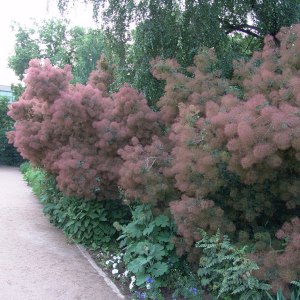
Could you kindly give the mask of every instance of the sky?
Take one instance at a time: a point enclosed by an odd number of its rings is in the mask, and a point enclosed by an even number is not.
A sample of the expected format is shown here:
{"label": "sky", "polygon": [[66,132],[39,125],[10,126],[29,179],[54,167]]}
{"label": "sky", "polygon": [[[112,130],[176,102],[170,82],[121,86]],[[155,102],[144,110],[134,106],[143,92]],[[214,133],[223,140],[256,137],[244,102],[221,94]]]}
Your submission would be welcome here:
{"label": "sky", "polygon": [[[13,54],[14,46],[14,34],[11,29],[11,25],[13,21],[29,26],[33,22],[30,20],[34,19],[40,22],[45,19],[56,18],[61,18],[61,16],[56,5],[56,0],[10,0],[5,2],[1,10],[2,12],[0,19],[0,38],[1,42],[0,53],[0,85],[12,85],[10,84],[19,82],[13,71],[8,68],[8,57]],[[75,8],[71,8],[69,12],[66,16],[70,21],[71,25],[76,25],[86,27],[97,27],[92,18],[92,8],[93,7],[78,3]],[[47,8],[47,1],[48,3],[48,11]]]}

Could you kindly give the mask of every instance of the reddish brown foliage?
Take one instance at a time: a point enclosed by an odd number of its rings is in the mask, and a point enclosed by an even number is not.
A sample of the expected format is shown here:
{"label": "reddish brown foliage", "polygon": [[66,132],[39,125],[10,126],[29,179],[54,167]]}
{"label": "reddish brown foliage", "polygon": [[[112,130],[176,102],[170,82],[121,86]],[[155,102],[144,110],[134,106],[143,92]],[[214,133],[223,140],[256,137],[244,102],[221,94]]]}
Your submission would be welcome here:
{"label": "reddish brown foliage", "polygon": [[104,96],[109,96],[109,88],[110,84],[112,84],[114,80],[113,76],[113,72],[114,66],[109,65],[104,55],[101,55],[101,56],[96,66],[96,70],[91,72],[89,76],[89,78],[87,84],[91,85],[92,87],[97,89],[101,91]]}
{"label": "reddish brown foliage", "polygon": [[[174,144],[171,154],[173,162],[166,172],[175,178],[175,185],[187,198],[171,203],[171,211],[178,226],[179,233],[183,236],[185,243],[177,243],[178,252],[184,253],[183,249],[190,251],[190,247],[196,239],[197,227],[209,229],[210,225],[203,223],[209,215],[209,210],[203,210],[200,204],[194,206],[192,210],[188,208],[187,199],[199,204],[202,197],[212,199],[213,206],[222,208],[225,217],[230,220],[247,235],[246,242],[254,242],[257,251],[266,251],[270,245],[270,238],[281,247],[275,239],[274,234],[281,224],[291,216],[299,214],[299,205],[300,187],[299,182],[300,166],[299,162],[300,110],[299,68],[297,47],[299,46],[300,25],[296,25],[289,30],[284,28],[278,36],[282,46],[277,48],[272,38],[266,37],[264,51],[255,54],[249,62],[236,62],[233,81],[220,80],[217,72],[206,74],[201,63],[191,70],[195,75],[191,78],[178,74],[179,67],[171,69],[163,68],[160,77],[166,81],[165,95],[160,101],[162,118],[172,126],[168,137]],[[279,284],[285,288],[292,273],[299,278],[299,272],[290,264],[285,270],[277,269],[283,274],[278,282],[270,279],[274,287]],[[174,91],[174,86],[184,85],[182,90]],[[225,232],[230,230],[218,223],[219,227]],[[266,275],[267,271],[263,266],[261,273]],[[238,235],[242,241],[243,237],[237,232],[232,238]],[[155,75],[159,78],[157,74],[160,68],[155,68]],[[156,62],[156,67],[164,64]],[[215,220],[211,215],[211,223]],[[201,58],[197,60],[203,62]]]}
{"label": "reddish brown foliage", "polygon": [[200,240],[201,238],[197,229],[201,228],[210,233],[215,233],[218,228],[222,228],[222,232],[233,232],[235,229],[235,225],[224,217],[224,212],[220,207],[216,207],[214,202],[211,200],[191,198],[186,196],[182,196],[181,200],[171,202],[170,207],[175,221],[178,225],[178,234],[184,237],[184,243],[180,243],[180,239],[175,240],[178,255],[181,255],[185,253],[189,253],[188,260],[193,261],[199,257],[199,251],[193,249],[194,247],[194,242]]}
{"label": "reddish brown foliage", "polygon": [[285,241],[286,245],[283,251],[276,251],[277,245],[272,245],[275,249],[264,250],[252,256],[261,266],[260,270],[256,271],[255,274],[259,279],[269,281],[272,285],[272,289],[274,293],[281,287],[284,291],[288,291],[289,284],[290,282],[299,280],[300,266],[300,219],[297,217],[291,220],[291,222],[285,222],[280,230],[276,232],[276,237],[280,240]]}
{"label": "reddish brown foliage", "polygon": [[[119,170],[122,165],[122,160],[116,151],[129,144],[133,137],[139,138],[142,145],[150,141],[152,134],[158,133],[157,115],[147,105],[147,101],[137,92],[128,86],[122,87],[118,93],[108,96],[106,85],[109,81],[110,75],[105,70],[99,69],[91,74],[89,82],[86,86],[80,85],[73,86],[68,82],[71,78],[70,70],[67,66],[63,71],[52,66],[49,61],[41,62],[35,60],[30,63],[26,78],[26,89],[19,102],[12,104],[9,115],[16,120],[15,130],[8,135],[10,139],[24,157],[48,171],[56,175],[59,188],[68,195],[77,195],[89,198],[112,198],[118,196],[118,190]],[[44,81],[44,76],[50,79]],[[61,88],[55,90],[56,85]]]}
{"label": "reddish brown foliage", "polygon": [[132,141],[132,146],[126,146],[118,152],[124,161],[119,173],[120,177],[119,184],[125,189],[127,199],[138,199],[142,202],[147,203],[151,203],[155,206],[166,208],[166,202],[175,197],[178,193],[174,187],[174,179],[166,172],[172,163],[170,155],[170,150],[164,138],[160,139],[156,136],[154,136],[151,144],[144,147],[136,137]]}

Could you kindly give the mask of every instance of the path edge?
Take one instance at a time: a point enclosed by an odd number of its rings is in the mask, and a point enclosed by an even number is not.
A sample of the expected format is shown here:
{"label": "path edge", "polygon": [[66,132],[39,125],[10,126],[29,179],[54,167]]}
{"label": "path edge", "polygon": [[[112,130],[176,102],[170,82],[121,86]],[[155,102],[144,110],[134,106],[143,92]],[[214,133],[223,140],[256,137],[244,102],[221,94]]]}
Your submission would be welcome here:
{"label": "path edge", "polygon": [[80,245],[76,245],[79,250],[83,256],[87,259],[90,264],[99,275],[100,276],[104,279],[107,285],[111,288],[113,292],[117,294],[119,298],[124,299],[125,299],[125,297],[120,291],[118,288],[105,273],[96,263],[94,260],[84,247]]}

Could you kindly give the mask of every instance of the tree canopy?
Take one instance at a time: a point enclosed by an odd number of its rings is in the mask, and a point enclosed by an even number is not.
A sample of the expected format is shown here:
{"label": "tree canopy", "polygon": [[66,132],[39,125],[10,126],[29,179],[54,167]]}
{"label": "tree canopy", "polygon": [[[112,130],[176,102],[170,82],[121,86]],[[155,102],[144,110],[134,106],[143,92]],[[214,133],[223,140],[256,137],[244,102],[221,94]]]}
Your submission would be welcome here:
{"label": "tree canopy", "polygon": [[[219,64],[224,77],[232,77],[232,60],[251,55],[253,51],[261,49],[263,42],[263,37],[268,34],[274,37],[281,27],[290,25],[299,22],[300,16],[299,1],[289,0],[268,0],[264,1],[256,0],[160,0],[84,0],[93,5],[94,18],[100,21],[108,37],[110,51],[108,59],[118,65],[116,84],[128,82],[145,93],[149,102],[154,105],[162,94],[162,84],[151,77],[149,61],[157,56],[164,58],[176,58],[183,67],[193,64],[193,57],[199,52],[199,48],[203,47],[214,48],[219,59]],[[56,0],[61,12],[67,11],[69,6],[69,0]]]}
{"label": "tree canopy", "polygon": [[17,24],[14,27],[15,33],[15,53],[9,59],[9,65],[14,71],[21,81],[24,76],[25,71],[28,67],[29,61],[34,58],[49,58],[55,66],[62,67],[66,64],[72,65],[73,82],[86,83],[89,74],[96,67],[96,62],[99,58],[103,50],[104,37],[101,31],[97,29],[86,29],[79,27],[70,27],[67,21],[53,19],[43,22],[42,26],[36,23],[30,28]]}

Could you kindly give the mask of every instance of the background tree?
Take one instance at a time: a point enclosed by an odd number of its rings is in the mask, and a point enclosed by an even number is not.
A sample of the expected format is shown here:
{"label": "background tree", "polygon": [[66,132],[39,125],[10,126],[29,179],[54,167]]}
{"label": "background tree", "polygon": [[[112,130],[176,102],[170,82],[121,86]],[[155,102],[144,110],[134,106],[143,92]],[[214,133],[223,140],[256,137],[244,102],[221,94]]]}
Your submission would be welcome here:
{"label": "background tree", "polygon": [[[67,21],[53,19],[44,22],[41,26],[35,23],[33,27],[29,28],[16,24],[14,28],[16,32],[15,53],[9,59],[9,67],[12,68],[21,81],[24,77],[24,74],[30,60],[34,58],[49,58],[55,66],[62,67],[66,64],[72,65],[73,82],[86,83],[90,72],[96,67],[96,62],[103,51],[104,37],[101,31],[97,29],[86,29],[79,27],[70,28]],[[17,96],[19,95],[18,90],[16,85]]]}
{"label": "background tree", "polygon": [[13,146],[9,144],[8,143],[6,136],[6,132],[12,130],[13,128],[13,120],[7,115],[8,109],[9,100],[7,97],[1,96],[0,97],[0,164],[17,165],[19,165],[22,161],[22,159],[19,154]]}
{"label": "background tree", "polygon": [[[232,59],[249,57],[253,51],[261,49],[263,42],[263,37],[267,34],[275,36],[281,27],[297,23],[300,19],[299,1],[289,0],[285,1],[277,0],[260,1],[256,0],[224,0],[220,1],[192,0],[143,0],[139,1],[127,0],[85,0],[85,3],[93,3],[94,18],[103,20],[103,27],[106,33],[107,38],[108,59],[117,65],[115,86],[120,86],[123,82],[128,82],[138,89],[144,92],[151,106],[154,107],[163,90],[163,83],[151,78],[149,61],[157,56],[164,58],[175,58],[184,67],[192,65],[194,56],[198,53],[200,47],[207,47],[215,49],[222,75],[226,77],[232,76]],[[69,0],[56,0],[62,13],[68,9]],[[135,30],[132,30],[134,24]]]}
{"label": "background tree", "polygon": [[23,79],[25,70],[28,66],[28,62],[35,57],[40,57],[39,47],[36,41],[33,37],[35,30],[33,29],[21,28],[23,27],[19,26],[15,35],[15,54],[9,58],[9,67],[14,70],[15,73],[21,81]]}

